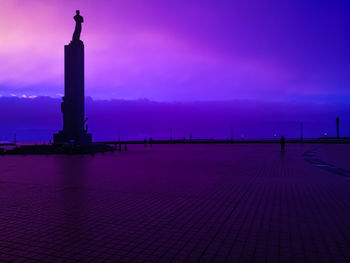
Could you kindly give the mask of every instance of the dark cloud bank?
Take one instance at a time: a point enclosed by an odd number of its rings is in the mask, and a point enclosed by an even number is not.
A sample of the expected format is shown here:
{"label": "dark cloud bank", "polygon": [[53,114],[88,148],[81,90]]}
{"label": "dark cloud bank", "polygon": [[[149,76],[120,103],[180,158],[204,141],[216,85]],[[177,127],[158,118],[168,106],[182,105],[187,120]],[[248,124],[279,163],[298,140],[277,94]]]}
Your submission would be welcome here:
{"label": "dark cloud bank", "polygon": [[[325,131],[329,136],[335,136],[335,117],[339,116],[341,120],[341,136],[350,135],[350,110],[346,105],[314,104],[244,101],[240,100],[223,102],[196,102],[176,103],[154,102],[147,100],[137,100],[133,101],[119,100],[104,101],[87,98],[86,103],[86,114],[88,118],[89,131],[93,133],[95,140],[116,140],[120,128],[121,139],[168,138],[172,127],[177,138],[188,137],[191,132],[194,138],[230,138],[230,126],[233,126],[234,138],[270,138],[283,135],[294,138],[300,136],[300,122],[304,122],[304,137],[315,137],[324,136]],[[40,97],[33,99],[10,97],[2,97],[0,101],[0,140],[13,140],[15,132],[19,141],[36,142],[50,141],[52,134],[62,127],[62,119],[60,109],[60,100],[47,97]]]}

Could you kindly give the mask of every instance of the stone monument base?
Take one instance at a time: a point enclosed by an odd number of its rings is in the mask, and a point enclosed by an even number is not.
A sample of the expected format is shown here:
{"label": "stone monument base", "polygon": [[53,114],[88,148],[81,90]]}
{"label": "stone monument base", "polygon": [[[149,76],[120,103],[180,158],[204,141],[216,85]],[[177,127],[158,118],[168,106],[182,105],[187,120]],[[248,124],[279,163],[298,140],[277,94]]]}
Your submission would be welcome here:
{"label": "stone monument base", "polygon": [[83,145],[87,145],[92,144],[92,134],[86,133],[80,135],[80,136],[72,138],[68,137],[64,135],[63,131],[59,131],[59,133],[54,134],[53,138],[54,144],[66,144]]}

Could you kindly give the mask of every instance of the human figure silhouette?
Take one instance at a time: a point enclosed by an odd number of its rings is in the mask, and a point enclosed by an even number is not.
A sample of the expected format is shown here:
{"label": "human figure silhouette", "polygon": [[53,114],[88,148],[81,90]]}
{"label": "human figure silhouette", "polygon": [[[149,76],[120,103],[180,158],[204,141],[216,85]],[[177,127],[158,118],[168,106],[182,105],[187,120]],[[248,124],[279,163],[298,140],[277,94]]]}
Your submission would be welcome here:
{"label": "human figure silhouette", "polygon": [[75,30],[73,34],[73,41],[80,41],[80,36],[82,28],[82,24],[84,21],[82,16],[80,16],[80,11],[78,10],[76,10],[76,16],[75,14],[74,19],[76,23]]}
{"label": "human figure silhouette", "polygon": [[153,141],[151,137],[149,140],[150,147],[152,147],[152,143]]}
{"label": "human figure silhouette", "polygon": [[283,151],[284,153],[285,149],[285,140],[284,136],[281,136],[280,143],[281,147],[281,151]]}

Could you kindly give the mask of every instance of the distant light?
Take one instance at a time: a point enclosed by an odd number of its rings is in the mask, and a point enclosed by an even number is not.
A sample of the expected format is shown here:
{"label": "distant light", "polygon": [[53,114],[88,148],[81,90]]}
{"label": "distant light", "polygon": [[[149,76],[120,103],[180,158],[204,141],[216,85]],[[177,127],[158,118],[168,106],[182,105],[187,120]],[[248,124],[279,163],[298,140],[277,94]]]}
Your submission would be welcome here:
{"label": "distant light", "polygon": [[22,98],[27,98],[27,95],[26,94],[22,94],[21,97]]}
{"label": "distant light", "polygon": [[324,136],[327,136],[327,132],[326,133],[325,131]]}
{"label": "distant light", "polygon": [[12,93],[11,92],[10,96],[15,97],[17,97],[17,95]]}
{"label": "distant light", "polygon": [[275,132],[274,136],[277,137],[277,134]]}
{"label": "distant light", "polygon": [[35,95],[31,95],[27,98],[34,99],[38,97]]}

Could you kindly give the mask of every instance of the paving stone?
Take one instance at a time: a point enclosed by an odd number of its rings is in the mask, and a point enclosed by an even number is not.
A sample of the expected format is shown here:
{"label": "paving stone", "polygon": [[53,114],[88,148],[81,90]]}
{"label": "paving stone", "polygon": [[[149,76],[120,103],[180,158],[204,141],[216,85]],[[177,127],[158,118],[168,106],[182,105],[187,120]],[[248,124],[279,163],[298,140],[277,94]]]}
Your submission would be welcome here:
{"label": "paving stone", "polygon": [[184,262],[350,262],[350,179],[317,167],[304,159],[304,152],[312,152],[312,156],[328,163],[337,158],[336,164],[346,164],[350,149],[350,145],[341,145],[337,156],[337,146],[287,144],[286,153],[281,153],[277,144],[211,145],[154,145],[151,150],[136,145],[128,147],[128,152],[91,156],[0,156],[0,262]]}

